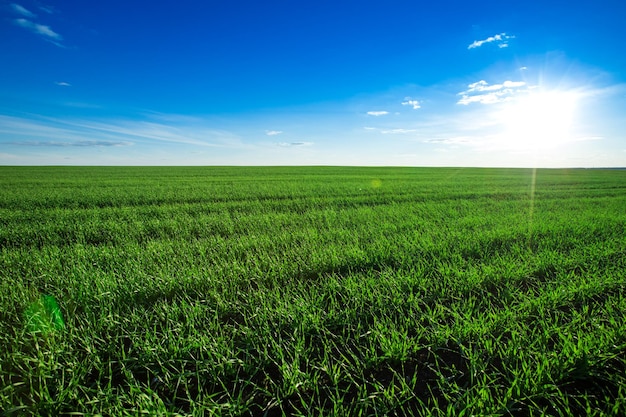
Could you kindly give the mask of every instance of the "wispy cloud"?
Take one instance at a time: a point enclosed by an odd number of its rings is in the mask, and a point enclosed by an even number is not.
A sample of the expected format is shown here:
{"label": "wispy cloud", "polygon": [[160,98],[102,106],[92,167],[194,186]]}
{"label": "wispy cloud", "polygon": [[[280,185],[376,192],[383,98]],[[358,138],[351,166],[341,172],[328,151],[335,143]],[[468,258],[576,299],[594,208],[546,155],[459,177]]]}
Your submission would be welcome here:
{"label": "wispy cloud", "polygon": [[211,128],[201,124],[177,125],[160,123],[147,120],[108,120],[96,121],[59,119],[42,117],[31,119],[0,115],[0,136],[19,137],[25,139],[12,143],[48,143],[50,138],[55,138],[54,143],[85,143],[85,137],[93,138],[94,143],[105,142],[121,143],[126,142],[151,142],[156,141],[199,146],[204,147],[244,148],[248,145],[243,144],[238,136],[226,131]]}
{"label": "wispy cloud", "polygon": [[63,38],[61,35],[55,32],[48,26],[39,24],[27,19],[20,18],[14,20],[16,24],[36,34],[42,36],[46,40],[58,46],[63,47],[63,45],[59,42],[63,40]]}
{"label": "wispy cloud", "polygon": [[12,3],[11,5],[10,3],[10,8],[15,12],[21,15],[29,18],[33,18],[37,16],[35,14],[24,7],[18,4]]}
{"label": "wispy cloud", "polygon": [[381,116],[389,114],[389,112],[387,111],[368,111],[367,114],[373,116]]}
{"label": "wispy cloud", "polygon": [[[64,40],[60,34],[51,29],[50,26],[39,23],[36,21],[37,15],[28,9],[21,5],[16,3],[11,3],[9,7],[11,8],[13,12],[22,16],[21,18],[17,18],[13,20],[15,24],[28,30],[35,34],[40,36],[45,40],[59,47],[66,47],[60,42]],[[38,5],[39,10],[49,14],[53,13],[53,9],[49,7],[41,5]]]}
{"label": "wispy cloud", "polygon": [[17,155],[6,153],[0,153],[0,160],[3,159],[13,160],[18,158]]}
{"label": "wispy cloud", "polygon": [[291,147],[308,146],[312,146],[313,144],[313,142],[279,142],[281,143],[276,143],[277,146],[284,147]]}
{"label": "wispy cloud", "polygon": [[462,97],[458,100],[457,104],[467,105],[473,103],[492,104],[508,100],[517,93],[527,92],[529,88],[524,81],[504,81],[503,83],[490,85],[485,80],[481,80],[477,82],[469,84],[467,89],[457,94]]}
{"label": "wispy cloud", "polygon": [[474,92],[493,91],[500,90],[504,88],[516,88],[521,87],[527,84],[523,81],[505,81],[501,84],[489,85],[484,79],[479,81],[468,85],[468,89],[467,92]]}
{"label": "wispy cloud", "polygon": [[509,46],[509,40],[516,37],[512,35],[508,35],[504,32],[487,38],[482,40],[477,40],[468,46],[468,49],[478,48],[485,44],[490,43],[496,43],[499,48],[505,48]]}
{"label": "wispy cloud", "polygon": [[51,141],[19,141],[9,142],[10,145],[43,147],[109,147],[132,146],[133,142],[119,141],[111,141],[89,140],[91,141],[84,140],[80,141],[67,142]]}
{"label": "wispy cloud", "polygon": [[52,14],[55,13],[55,8],[52,6],[45,5],[41,4],[38,5],[39,10],[40,10],[48,14]]}
{"label": "wispy cloud", "polygon": [[100,109],[103,107],[99,105],[91,103],[83,102],[69,101],[58,103],[60,104],[67,107],[85,109]]}
{"label": "wispy cloud", "polygon": [[[227,146],[231,144],[233,140],[238,140],[238,137],[227,132],[208,128],[201,126],[175,126],[146,121],[93,122],[86,121],[81,122],[73,122],[71,126],[120,137],[126,137],[130,139],[137,139],[158,141],[212,147]],[[209,139],[213,139],[218,141],[209,141]]]}
{"label": "wispy cloud", "polygon": [[401,104],[404,106],[412,106],[413,109],[420,109],[421,107],[421,105],[419,101],[411,98],[412,97],[405,97],[404,101]]}
{"label": "wispy cloud", "polygon": [[417,131],[416,129],[415,129],[414,129],[394,128],[396,129],[384,129],[379,131],[383,134],[404,134],[413,133]]}
{"label": "wispy cloud", "polygon": [[409,134],[414,133],[418,131],[418,129],[396,128],[378,128],[366,126],[364,129],[369,131],[373,131],[386,135],[388,134],[395,135]]}
{"label": "wispy cloud", "polygon": [[464,136],[457,137],[453,137],[440,139],[430,139],[424,140],[424,143],[440,144],[451,145],[468,145],[473,142],[473,138]]}
{"label": "wispy cloud", "polygon": [[275,136],[283,133],[283,131],[273,130],[266,130],[265,132],[267,136]]}
{"label": "wispy cloud", "polygon": [[71,86],[71,84],[67,82],[62,82],[62,81],[60,82],[55,82],[56,85],[60,86],[67,87]]}

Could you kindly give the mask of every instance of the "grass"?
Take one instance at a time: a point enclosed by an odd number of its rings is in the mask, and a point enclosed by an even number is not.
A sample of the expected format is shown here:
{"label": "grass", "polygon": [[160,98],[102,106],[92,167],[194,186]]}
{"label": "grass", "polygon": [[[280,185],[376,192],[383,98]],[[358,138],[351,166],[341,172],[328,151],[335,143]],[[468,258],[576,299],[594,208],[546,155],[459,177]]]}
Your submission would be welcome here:
{"label": "grass", "polygon": [[7,415],[292,415],[335,416],[430,415],[438,416],[509,415],[514,416],[625,415],[626,406],[626,170],[563,170],[301,167],[122,168],[0,167],[0,409]]}

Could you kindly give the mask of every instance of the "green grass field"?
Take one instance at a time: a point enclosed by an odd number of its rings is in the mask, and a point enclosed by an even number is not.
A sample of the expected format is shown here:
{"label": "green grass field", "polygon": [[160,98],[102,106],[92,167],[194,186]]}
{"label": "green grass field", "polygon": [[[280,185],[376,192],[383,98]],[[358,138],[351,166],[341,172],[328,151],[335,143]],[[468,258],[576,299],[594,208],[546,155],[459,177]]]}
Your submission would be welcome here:
{"label": "green grass field", "polygon": [[0,167],[0,408],[7,415],[251,415],[356,416],[413,415],[454,416],[626,415],[626,170],[451,169],[447,168],[250,167],[127,168],[99,167]]}

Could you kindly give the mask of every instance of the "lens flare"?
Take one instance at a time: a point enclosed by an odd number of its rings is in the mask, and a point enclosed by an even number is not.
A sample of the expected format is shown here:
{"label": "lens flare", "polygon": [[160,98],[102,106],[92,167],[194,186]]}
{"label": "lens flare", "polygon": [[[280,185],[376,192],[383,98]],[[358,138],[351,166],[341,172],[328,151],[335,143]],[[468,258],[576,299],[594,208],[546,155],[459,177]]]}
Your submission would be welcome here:
{"label": "lens flare", "polygon": [[55,298],[49,295],[42,295],[41,297],[31,304],[25,312],[25,316],[27,327],[31,332],[51,333],[57,330],[61,330],[65,328],[65,322],[63,318],[62,312]]}

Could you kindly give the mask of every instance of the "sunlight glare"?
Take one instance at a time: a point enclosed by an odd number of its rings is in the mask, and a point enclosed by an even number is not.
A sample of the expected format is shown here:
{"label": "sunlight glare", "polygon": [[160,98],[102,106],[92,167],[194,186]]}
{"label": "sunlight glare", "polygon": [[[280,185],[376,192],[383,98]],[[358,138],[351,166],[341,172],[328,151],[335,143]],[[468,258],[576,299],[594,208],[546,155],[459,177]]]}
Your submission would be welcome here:
{"label": "sunlight glare", "polygon": [[555,148],[571,140],[571,129],[575,116],[577,101],[577,95],[572,92],[555,90],[551,91],[530,92],[526,95],[510,102],[506,103],[505,107],[499,116],[500,120],[504,127],[504,135],[508,146],[516,150],[547,150]]}

